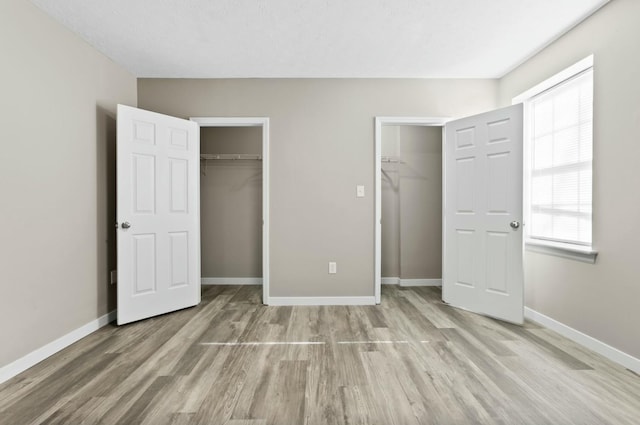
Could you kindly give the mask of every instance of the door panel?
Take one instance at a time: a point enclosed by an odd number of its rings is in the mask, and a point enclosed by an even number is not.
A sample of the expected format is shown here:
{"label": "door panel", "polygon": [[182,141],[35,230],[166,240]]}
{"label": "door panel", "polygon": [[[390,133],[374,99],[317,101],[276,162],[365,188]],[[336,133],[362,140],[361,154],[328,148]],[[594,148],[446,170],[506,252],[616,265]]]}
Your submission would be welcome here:
{"label": "door panel", "polygon": [[475,198],[474,183],[476,176],[475,158],[461,158],[456,160],[456,173],[457,177],[456,198],[456,210],[458,214],[473,214],[475,210]]}
{"label": "door panel", "polygon": [[189,249],[188,232],[172,232],[169,234],[170,240],[170,259],[169,263],[171,266],[170,274],[171,278],[170,283],[170,287],[173,288],[188,285],[189,281],[189,272],[188,268],[189,260]]}
{"label": "door panel", "polygon": [[185,214],[188,213],[188,161],[183,159],[171,158],[169,159],[170,165],[170,212],[174,214],[179,213]]}
{"label": "door panel", "polygon": [[486,243],[487,255],[487,291],[495,292],[503,294],[507,294],[508,288],[507,280],[508,262],[508,233],[500,232],[487,232],[487,239]]}
{"label": "door panel", "polygon": [[126,106],[118,105],[117,175],[118,263],[118,325],[196,305],[200,302],[199,217],[199,128],[196,123]]}
{"label": "door panel", "polygon": [[145,214],[153,214],[155,211],[155,196],[156,190],[155,185],[156,179],[155,174],[155,157],[150,155],[136,155],[132,155],[133,167],[133,178],[132,187],[134,195],[134,213],[138,215]]}
{"label": "door panel", "polygon": [[450,122],[445,127],[444,256],[443,285],[443,298],[448,304],[515,323],[523,323],[523,309],[522,228],[510,228],[511,221],[521,222],[523,193],[522,180],[522,105],[515,105],[510,107]]}
{"label": "door panel", "polygon": [[474,231],[470,229],[456,229],[456,234],[457,254],[456,261],[459,266],[457,267],[456,272],[457,277],[456,284],[473,288],[474,286],[475,245],[474,241],[475,237]]}
{"label": "door panel", "polygon": [[134,248],[132,261],[134,282],[133,295],[141,295],[155,292],[156,288],[156,273],[155,261],[156,247],[155,234],[141,234],[132,236]]}

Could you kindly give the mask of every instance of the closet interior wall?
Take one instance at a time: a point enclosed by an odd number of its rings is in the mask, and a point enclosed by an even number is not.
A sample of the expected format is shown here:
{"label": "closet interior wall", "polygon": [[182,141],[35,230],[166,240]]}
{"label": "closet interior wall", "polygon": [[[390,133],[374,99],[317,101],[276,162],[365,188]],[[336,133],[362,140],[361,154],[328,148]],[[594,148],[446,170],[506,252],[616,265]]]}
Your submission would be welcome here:
{"label": "closet interior wall", "polygon": [[[209,159],[201,161],[201,265],[203,282],[208,284],[207,279],[216,278],[218,284],[220,278],[253,278],[262,278],[262,161],[254,159]],[[233,154],[262,155],[262,129],[258,127],[201,127],[201,154]]]}
{"label": "closet interior wall", "polygon": [[434,126],[399,125],[397,126],[383,126],[382,131],[382,177],[381,186],[382,228],[381,265],[383,278],[395,278],[404,281],[423,279],[442,279],[442,127]]}

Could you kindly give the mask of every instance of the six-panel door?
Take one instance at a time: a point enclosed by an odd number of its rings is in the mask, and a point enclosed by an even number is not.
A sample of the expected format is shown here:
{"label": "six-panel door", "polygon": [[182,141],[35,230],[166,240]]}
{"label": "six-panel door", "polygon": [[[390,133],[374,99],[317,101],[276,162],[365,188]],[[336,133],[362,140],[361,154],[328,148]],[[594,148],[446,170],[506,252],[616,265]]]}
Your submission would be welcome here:
{"label": "six-panel door", "polygon": [[521,227],[523,194],[522,177],[522,145],[523,141],[522,108],[521,104],[446,123],[445,134],[444,249],[443,298],[448,304],[515,323],[523,323],[523,268],[522,260],[523,240]]}
{"label": "six-panel door", "polygon": [[135,108],[118,105],[117,154],[118,286],[118,325],[196,305],[200,302],[199,165],[199,126],[193,122]]}

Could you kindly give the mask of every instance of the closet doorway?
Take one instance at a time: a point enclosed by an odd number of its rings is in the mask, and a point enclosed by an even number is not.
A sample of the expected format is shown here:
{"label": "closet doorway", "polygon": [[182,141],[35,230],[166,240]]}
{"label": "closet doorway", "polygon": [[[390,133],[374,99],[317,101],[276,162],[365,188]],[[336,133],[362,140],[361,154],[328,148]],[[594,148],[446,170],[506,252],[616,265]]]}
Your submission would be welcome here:
{"label": "closet doorway", "polygon": [[269,118],[196,117],[190,119],[200,125],[200,145],[201,174],[200,178],[201,244],[202,285],[221,284],[263,284],[263,304],[269,304],[269,183]]}
{"label": "closet doorway", "polygon": [[377,117],[375,125],[375,157],[376,161],[375,178],[375,298],[378,305],[381,301],[381,284],[398,284],[402,286],[439,286],[442,282],[442,192],[443,186],[442,169],[443,127],[447,119],[442,118],[386,117]]}

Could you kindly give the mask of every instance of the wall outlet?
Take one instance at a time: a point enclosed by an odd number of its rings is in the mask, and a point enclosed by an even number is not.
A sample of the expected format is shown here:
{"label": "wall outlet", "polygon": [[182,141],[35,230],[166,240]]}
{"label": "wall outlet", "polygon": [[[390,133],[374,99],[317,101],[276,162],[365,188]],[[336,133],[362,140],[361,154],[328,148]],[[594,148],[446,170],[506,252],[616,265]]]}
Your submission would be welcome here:
{"label": "wall outlet", "polygon": [[335,262],[329,262],[328,265],[328,273],[331,274],[336,274],[337,272],[337,263]]}
{"label": "wall outlet", "polygon": [[117,283],[117,270],[112,270],[110,273],[110,284],[114,284]]}

